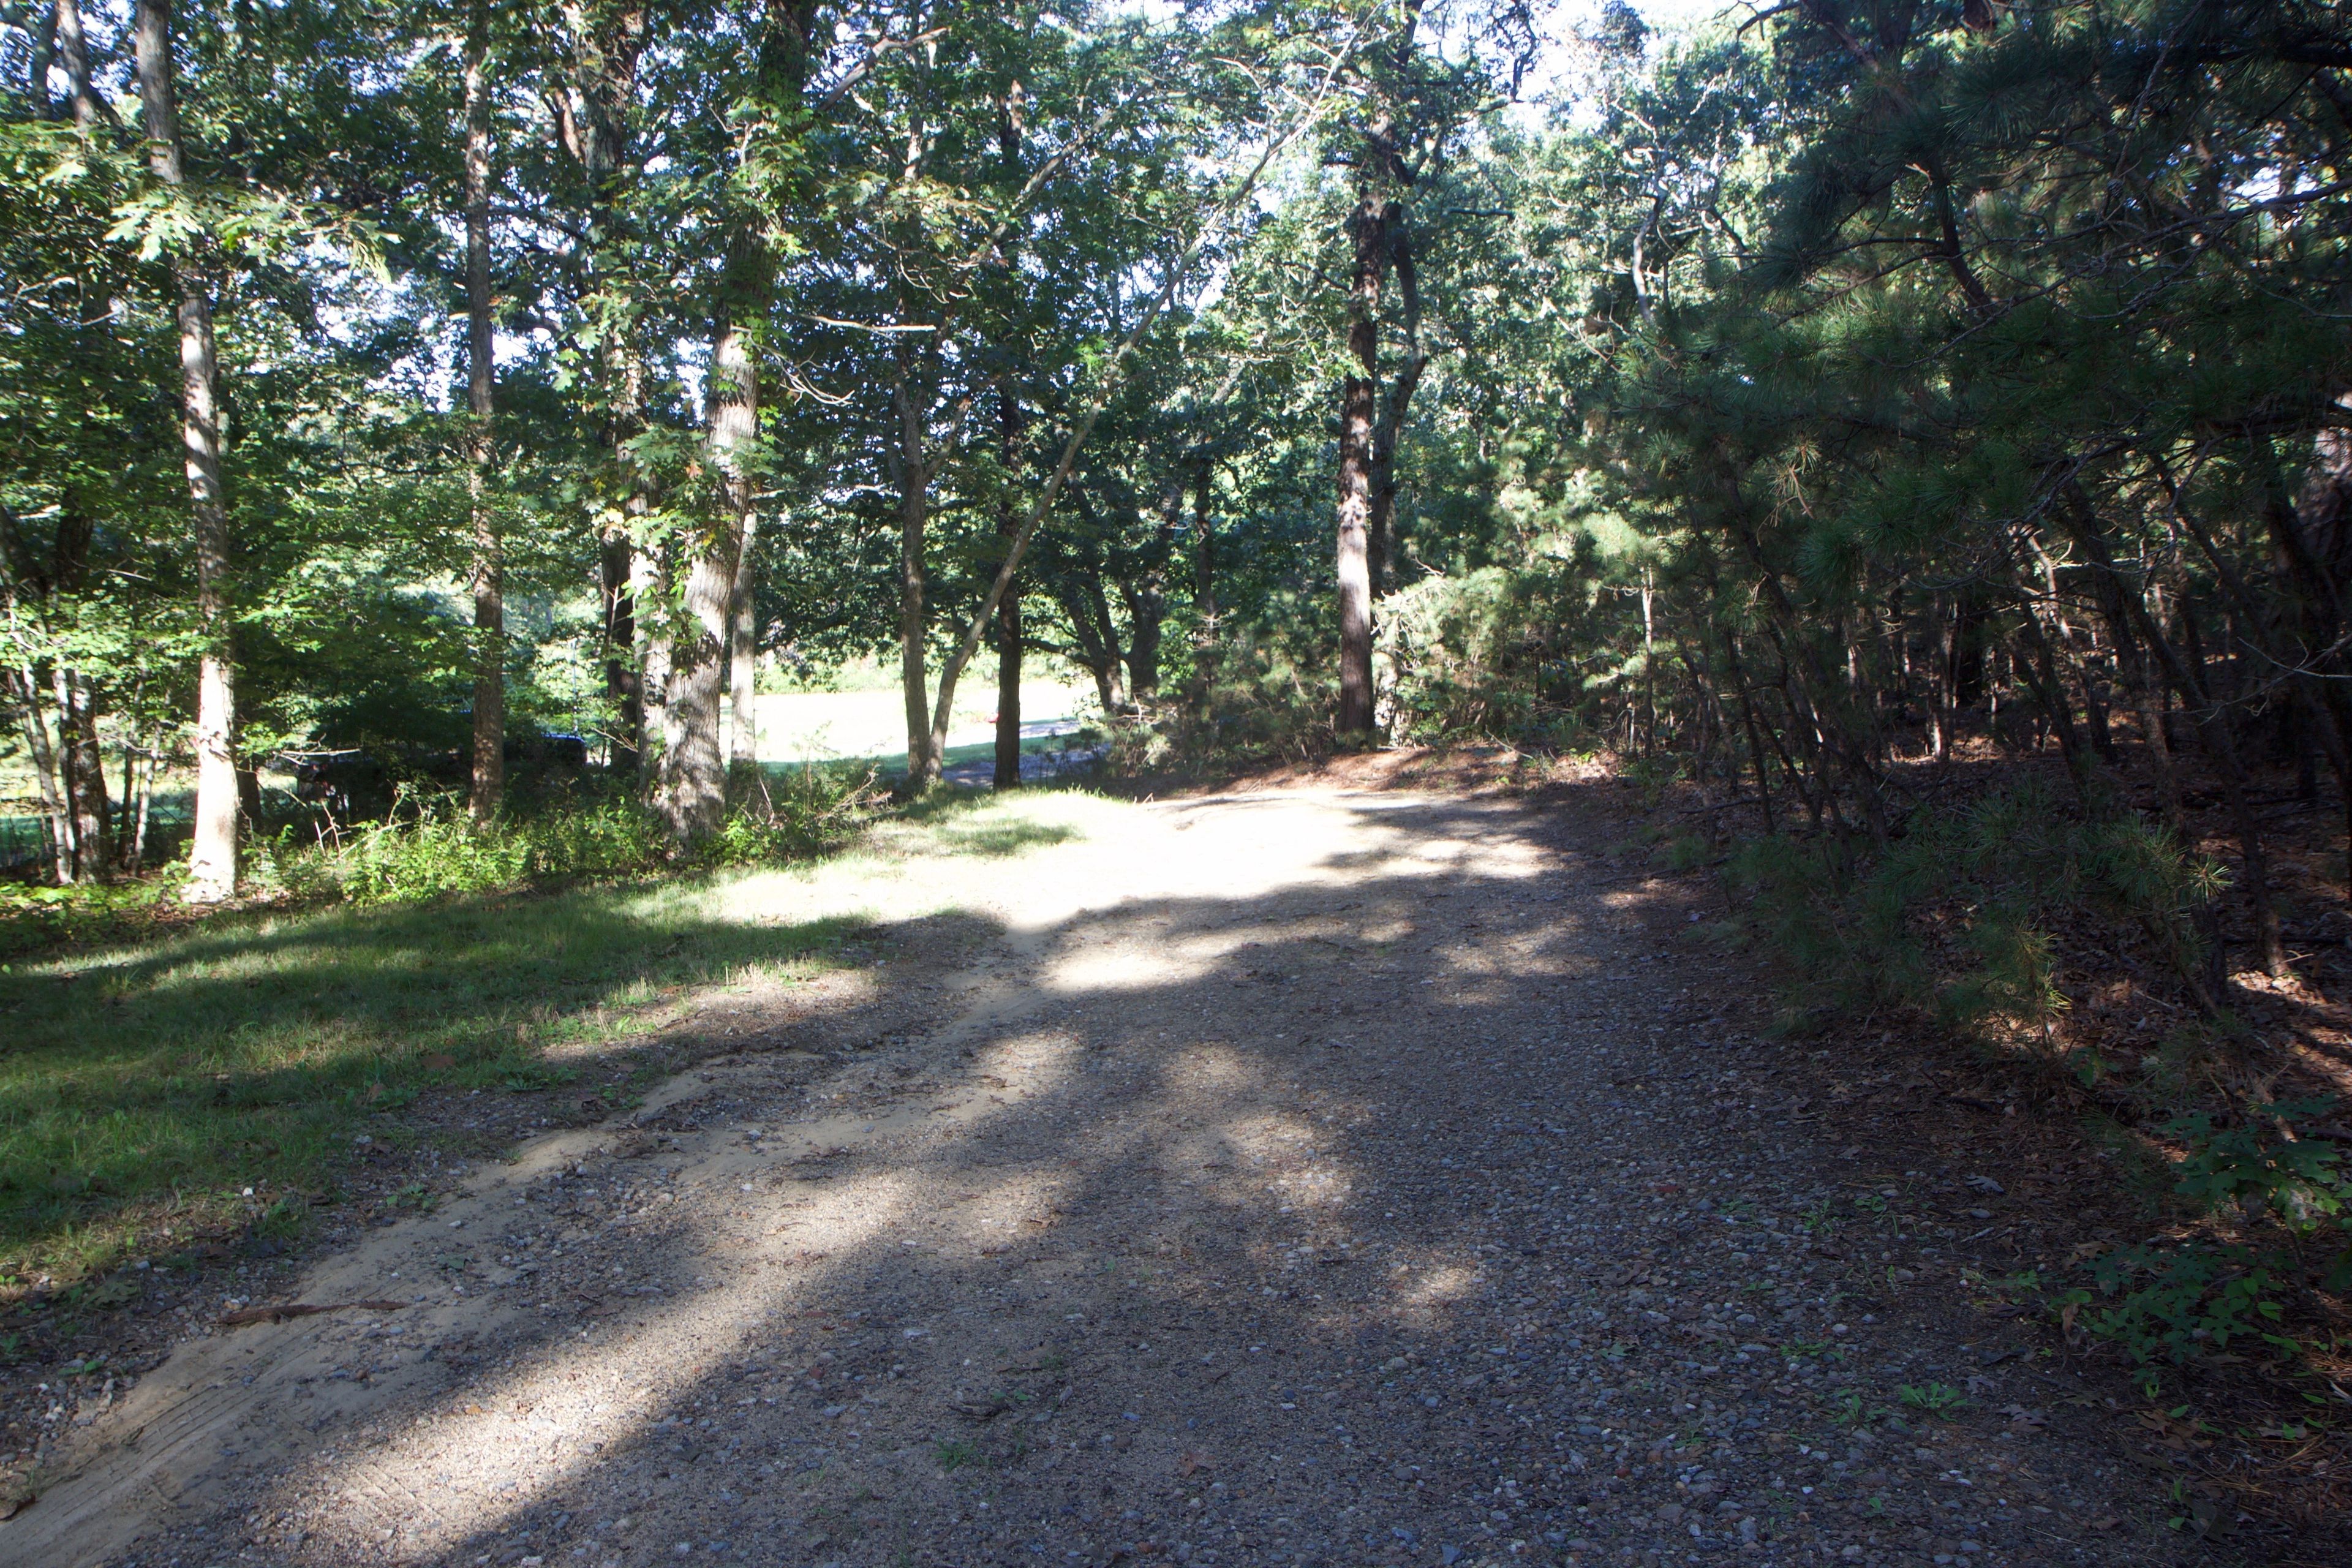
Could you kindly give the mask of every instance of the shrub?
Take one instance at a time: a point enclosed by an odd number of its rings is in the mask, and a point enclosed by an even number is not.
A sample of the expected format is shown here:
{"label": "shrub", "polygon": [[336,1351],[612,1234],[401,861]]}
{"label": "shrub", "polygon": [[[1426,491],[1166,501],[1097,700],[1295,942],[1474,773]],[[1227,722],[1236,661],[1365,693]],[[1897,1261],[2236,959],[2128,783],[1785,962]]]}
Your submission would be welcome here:
{"label": "shrub", "polygon": [[2161,1359],[2179,1364],[2250,1337],[2293,1354],[2302,1348],[2283,1328],[2286,1293],[2305,1284],[2333,1294],[2352,1287],[2352,1186],[2332,1142],[2297,1134],[2333,1108],[2332,1097],[2252,1106],[2237,1124],[2221,1128],[2204,1111],[2174,1120],[2165,1130],[2188,1144],[2177,1169],[2176,1194],[2200,1215],[2240,1221],[2268,1239],[2223,1242],[2193,1238],[2170,1247],[2145,1243],[2112,1249],[2089,1261],[2092,1283],[2063,1293],[2057,1301],[2065,1325],[2115,1343],[2141,1366]]}
{"label": "shrub", "polygon": [[[403,791],[385,818],[332,836],[290,827],[252,844],[245,865],[249,889],[258,900],[302,904],[340,901],[377,906],[560,882],[642,876],[679,867],[771,863],[815,854],[860,825],[876,796],[874,774],[804,766],[773,781],[762,774],[751,782],[716,835],[688,856],[678,857],[658,821],[632,796],[560,800],[526,813],[478,824],[458,795]],[[49,888],[0,883],[0,957],[68,943],[86,943],[136,932],[173,910],[180,876],[169,872],[133,882]]]}
{"label": "shrub", "polygon": [[2056,984],[2048,919],[2059,911],[2084,911],[2140,929],[2190,990],[2197,987],[2203,952],[2197,918],[2220,887],[2221,869],[2134,816],[2086,820],[2071,816],[2041,786],[2032,783],[1988,795],[1964,811],[1916,812],[1899,837],[1864,862],[1844,842],[1778,837],[1749,841],[1734,856],[1728,876],[1749,898],[1757,926],[1789,964],[1797,1009],[1841,1011],[1889,1004],[1919,1005],[1952,1027],[2042,1037],[2067,1000]]}

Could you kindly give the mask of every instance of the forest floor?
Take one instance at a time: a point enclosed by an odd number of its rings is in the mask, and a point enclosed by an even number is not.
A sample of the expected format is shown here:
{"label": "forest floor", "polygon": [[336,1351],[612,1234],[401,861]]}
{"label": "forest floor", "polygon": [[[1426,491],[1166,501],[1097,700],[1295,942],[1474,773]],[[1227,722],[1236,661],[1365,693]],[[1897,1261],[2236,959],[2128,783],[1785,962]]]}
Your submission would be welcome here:
{"label": "forest floor", "polygon": [[31,1506],[0,1527],[0,1563],[67,1564],[1036,1564],[2082,1563],[2327,1561],[2189,1482],[2126,1382],[2016,1311],[2000,1281],[2070,1242],[2080,1141],[1948,1102],[1932,1072],[1766,1038],[1769,991],[1748,962],[1694,940],[1721,900],[1706,876],[1666,877],[1623,852],[1629,797],[1599,778],[1530,795],[1325,776],[1129,805],[1046,793],[1004,805],[1029,824],[996,858],[912,858],[864,888],[883,965],[686,1000],[668,1029],[703,1058],[621,1114],[537,1134],[303,1267],[272,1300],[345,1310],[196,1333],[134,1384],[90,1397]]}

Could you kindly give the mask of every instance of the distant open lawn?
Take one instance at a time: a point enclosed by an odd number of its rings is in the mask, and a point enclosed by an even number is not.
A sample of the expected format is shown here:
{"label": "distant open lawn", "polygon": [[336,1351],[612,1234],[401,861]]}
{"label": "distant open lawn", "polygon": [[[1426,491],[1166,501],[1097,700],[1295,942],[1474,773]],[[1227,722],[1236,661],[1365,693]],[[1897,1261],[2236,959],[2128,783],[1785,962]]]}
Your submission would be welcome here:
{"label": "distant open lawn", "polygon": [[333,1190],[358,1132],[398,1142],[404,1109],[427,1090],[526,1093],[604,1065],[706,993],[732,984],[803,982],[853,959],[843,949],[885,907],[893,920],[951,907],[1001,873],[1001,858],[1082,835],[1111,805],[1082,795],[1033,791],[1017,797],[944,797],[868,830],[845,849],[807,865],[543,893],[268,916],[227,916],[176,936],[0,968],[0,1267],[17,1282],[45,1272],[62,1283],[135,1252],[167,1223],[199,1228],[230,1212],[291,1214]]}
{"label": "distant open lawn", "polygon": [[[760,759],[766,763],[843,759],[876,762],[887,771],[904,771],[907,731],[903,695],[894,685],[886,689],[761,695],[757,700]],[[950,761],[961,761],[992,745],[996,705],[993,681],[967,681],[961,687],[949,737]],[[1093,700],[1090,688],[1062,680],[1039,680],[1022,686],[1022,715],[1024,727],[1054,720],[1077,721]],[[1034,750],[1053,743],[1042,736],[1024,742],[1024,749]]]}

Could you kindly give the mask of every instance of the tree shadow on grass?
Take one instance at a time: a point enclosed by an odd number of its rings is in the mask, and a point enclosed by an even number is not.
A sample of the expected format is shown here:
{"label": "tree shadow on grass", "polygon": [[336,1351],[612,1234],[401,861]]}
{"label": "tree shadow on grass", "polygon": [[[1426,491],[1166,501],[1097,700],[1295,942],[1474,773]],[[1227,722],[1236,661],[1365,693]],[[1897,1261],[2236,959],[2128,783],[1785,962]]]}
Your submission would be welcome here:
{"label": "tree shadow on grass", "polygon": [[858,929],[843,917],[773,926],[711,919],[687,901],[620,888],[420,906],[341,910],[198,934],[87,959],[68,971],[0,973],[0,1008],[9,1043],[0,1059],[0,1248],[16,1257],[37,1255],[68,1227],[87,1227],[139,1203],[236,1185],[320,1185],[355,1131],[427,1089],[530,1089],[555,1080],[542,1050],[552,1040],[625,1046],[649,1026],[648,1010],[673,990],[751,974],[780,979],[816,973]]}

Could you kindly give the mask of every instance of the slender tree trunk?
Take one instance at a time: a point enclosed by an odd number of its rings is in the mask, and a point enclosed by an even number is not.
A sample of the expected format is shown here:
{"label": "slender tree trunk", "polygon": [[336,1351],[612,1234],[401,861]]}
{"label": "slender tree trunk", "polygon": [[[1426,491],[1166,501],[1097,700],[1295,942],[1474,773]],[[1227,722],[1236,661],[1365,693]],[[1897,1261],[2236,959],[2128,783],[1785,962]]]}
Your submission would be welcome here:
{"label": "slender tree trunk", "polygon": [[21,705],[24,734],[42,805],[53,879],[59,886],[73,881],[74,875],[72,820],[58,777],[58,755],[44,712],[42,685],[34,668],[26,665],[9,671],[9,683]]}
{"label": "slender tree trunk", "polygon": [[1414,247],[1401,208],[1392,203],[1381,225],[1389,259],[1398,281],[1403,358],[1382,399],[1373,431],[1370,456],[1370,500],[1368,527],[1368,572],[1370,592],[1375,601],[1393,589],[1393,563],[1397,547],[1395,533],[1395,462],[1402,429],[1428,358],[1420,340],[1421,307]]}
{"label": "slender tree trunk", "polygon": [[[625,228],[622,202],[630,143],[629,118],[646,34],[646,8],[633,0],[593,6],[584,0],[562,0],[557,7],[571,56],[569,77],[555,100],[562,111],[557,125],[567,152],[577,161],[587,193],[583,254],[591,290],[584,304],[605,320],[608,328],[595,352],[607,403],[604,436],[623,510],[640,517],[649,507],[646,481],[630,448],[644,425],[643,367],[635,334],[635,301],[625,266]],[[637,559],[637,545],[626,525],[607,526],[601,534],[599,561],[605,683],[617,730],[610,741],[610,762],[615,772],[643,773],[646,733],[646,651],[639,648],[639,587],[658,574]]]}
{"label": "slender tree trunk", "polygon": [[[996,631],[998,647],[997,699],[992,784],[999,792],[1018,787],[1021,782],[1021,688],[1023,663],[1021,604],[1023,579],[1016,575],[999,600]],[[1002,456],[1008,487],[999,501],[995,532],[1008,546],[1019,532],[1020,519],[1010,482],[1020,463],[1023,415],[1017,395],[1008,387],[1000,398]]]}
{"label": "slender tree trunk", "polygon": [[756,542],[758,534],[758,510],[747,504],[742,515],[731,601],[732,607],[729,657],[730,730],[728,750],[730,772],[757,768],[759,740],[756,681],[758,647]]}
{"label": "slender tree trunk", "polygon": [[641,763],[644,729],[643,682],[637,657],[635,604],[632,586],[635,550],[625,529],[608,529],[600,539],[599,564],[604,679],[607,695],[614,709],[617,732],[611,738],[609,763],[614,773],[634,773]]}
{"label": "slender tree trunk", "polygon": [[1194,610],[1196,621],[1193,653],[1195,690],[1194,706],[1199,718],[1205,722],[1210,717],[1218,669],[1220,642],[1215,544],[1212,513],[1213,469],[1204,458],[1195,463],[1193,476]]}
{"label": "slender tree trunk", "polygon": [[142,748],[136,801],[136,810],[126,858],[126,868],[135,874],[145,863],[156,761],[152,749]]}
{"label": "slender tree trunk", "polygon": [[1119,687],[1122,653],[1098,571],[1087,568],[1082,584],[1063,580],[1055,584],[1055,597],[1072,628],[1077,660],[1086,668],[1097,685],[1098,700],[1108,720],[1118,716],[1124,707]]}
{"label": "slender tree trunk", "polygon": [[87,679],[62,662],[52,668],[52,683],[58,713],[58,766],[62,800],[71,824],[74,878],[80,882],[105,881],[110,874],[109,808],[97,721],[95,693]]}
{"label": "slender tree trunk", "polygon": [[1166,605],[1166,568],[1172,557],[1184,500],[1184,477],[1181,469],[1170,476],[1160,501],[1160,517],[1132,578],[1120,584],[1121,597],[1129,612],[1130,630],[1128,656],[1129,695],[1140,711],[1158,702]]}
{"label": "slender tree trunk", "polygon": [[[198,778],[186,900],[194,904],[213,903],[234,896],[236,888],[238,795],[234,748],[235,673],[231,651],[233,598],[218,405],[218,366],[208,292],[196,258],[182,251],[172,258],[181,357],[185,470],[191,499],[198,582],[199,659],[194,745]],[[136,70],[151,169],[160,182],[176,190],[185,184],[170,46],[171,0],[137,0]]]}
{"label": "slender tree trunk", "polygon": [[466,127],[464,150],[466,262],[468,333],[468,485],[472,542],[471,584],[474,605],[474,695],[470,801],[472,817],[485,823],[496,815],[503,799],[505,718],[502,546],[488,487],[494,451],[494,354],[489,231],[491,114],[486,60],[488,40],[488,0],[471,0],[465,60]]}
{"label": "slender tree trunk", "polygon": [[1369,735],[1375,722],[1372,672],[1371,571],[1374,445],[1378,391],[1378,314],[1382,279],[1388,258],[1386,215],[1391,208],[1367,196],[1349,220],[1354,253],[1354,274],[1349,298],[1349,351],[1356,363],[1342,383],[1336,512],[1336,572],[1339,620],[1339,699],[1335,728],[1344,736]]}

